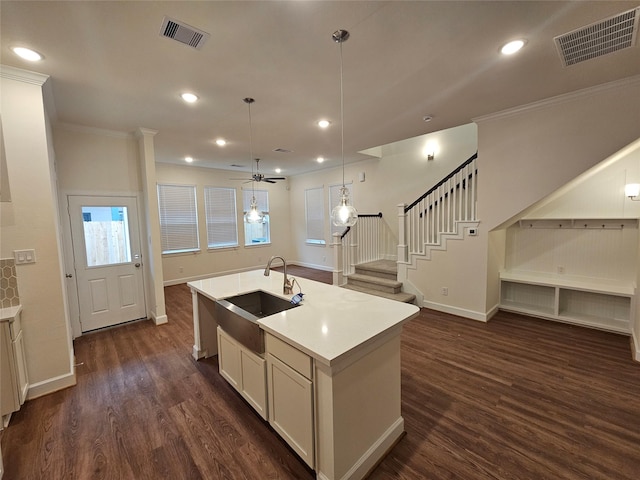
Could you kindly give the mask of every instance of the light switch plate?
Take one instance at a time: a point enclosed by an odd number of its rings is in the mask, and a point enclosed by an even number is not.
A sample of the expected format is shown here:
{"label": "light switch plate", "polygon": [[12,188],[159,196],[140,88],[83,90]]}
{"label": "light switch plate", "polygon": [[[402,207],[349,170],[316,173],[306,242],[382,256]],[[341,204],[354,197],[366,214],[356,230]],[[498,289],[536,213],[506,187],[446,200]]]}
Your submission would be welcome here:
{"label": "light switch plate", "polygon": [[17,264],[28,264],[36,262],[35,249],[28,249],[24,250],[13,250],[15,262]]}

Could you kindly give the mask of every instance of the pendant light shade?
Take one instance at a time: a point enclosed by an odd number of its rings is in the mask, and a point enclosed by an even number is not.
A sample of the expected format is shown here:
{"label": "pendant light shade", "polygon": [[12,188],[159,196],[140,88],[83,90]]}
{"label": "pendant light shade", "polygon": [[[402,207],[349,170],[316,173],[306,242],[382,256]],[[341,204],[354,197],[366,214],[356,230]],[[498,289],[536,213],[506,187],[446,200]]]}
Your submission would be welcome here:
{"label": "pendant light shade", "polygon": [[340,94],[341,116],[341,142],[342,164],[342,187],[340,190],[340,201],[338,205],[331,210],[331,221],[334,226],[350,227],[356,224],[358,217],[357,210],[351,204],[349,195],[349,191],[345,184],[344,138],[344,104],[343,81],[343,66],[342,43],[346,41],[350,35],[348,31],[344,30],[338,30],[331,35],[333,40],[340,45]]}
{"label": "pendant light shade", "polygon": [[258,209],[257,203],[254,195],[251,202],[249,211],[244,215],[245,222],[252,224],[259,224],[264,223],[264,213]]}
{"label": "pendant light shade", "polygon": [[[255,196],[255,188],[254,190],[255,179],[252,182],[252,198],[249,211],[245,212],[244,219],[246,223],[255,224],[264,223],[265,217],[264,213],[259,210]],[[251,105],[256,101],[252,98],[248,97],[242,100],[248,105],[249,117],[249,126],[250,148],[250,162],[252,166],[252,179],[253,177],[253,162],[252,139]]]}
{"label": "pendant light shade", "polygon": [[333,225],[338,226],[353,226],[357,221],[358,215],[357,211],[350,203],[349,196],[349,192],[347,188],[343,186],[340,190],[340,203],[332,209],[331,217]]}

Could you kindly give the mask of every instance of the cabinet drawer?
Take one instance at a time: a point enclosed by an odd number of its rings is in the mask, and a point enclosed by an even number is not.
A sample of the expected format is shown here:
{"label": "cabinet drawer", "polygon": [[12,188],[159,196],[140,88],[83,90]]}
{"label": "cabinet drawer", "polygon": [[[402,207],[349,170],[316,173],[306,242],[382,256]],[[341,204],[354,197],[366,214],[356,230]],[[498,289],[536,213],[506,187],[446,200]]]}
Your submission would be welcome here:
{"label": "cabinet drawer", "polygon": [[266,334],[266,351],[270,353],[308,379],[312,379],[312,361],[311,357],[292,346],[269,334]]}

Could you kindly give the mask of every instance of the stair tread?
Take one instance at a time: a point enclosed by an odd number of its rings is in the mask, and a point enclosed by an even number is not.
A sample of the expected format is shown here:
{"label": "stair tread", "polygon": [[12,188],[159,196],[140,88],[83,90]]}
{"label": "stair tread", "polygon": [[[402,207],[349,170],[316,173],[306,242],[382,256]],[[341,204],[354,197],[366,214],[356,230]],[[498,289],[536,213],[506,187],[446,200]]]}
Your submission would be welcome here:
{"label": "stair tread", "polygon": [[377,261],[368,262],[356,265],[356,269],[366,270],[378,272],[378,273],[397,274],[397,263],[392,260],[375,260]]}
{"label": "stair tread", "polygon": [[379,291],[375,290],[371,290],[363,287],[351,285],[346,284],[342,286],[344,288],[385,298],[402,302],[407,303],[411,303],[415,299],[415,295],[403,292],[393,294]]}
{"label": "stair tread", "polygon": [[369,275],[357,273],[346,275],[347,279],[380,285],[393,288],[397,288],[402,286],[402,282],[395,280],[388,279]]}

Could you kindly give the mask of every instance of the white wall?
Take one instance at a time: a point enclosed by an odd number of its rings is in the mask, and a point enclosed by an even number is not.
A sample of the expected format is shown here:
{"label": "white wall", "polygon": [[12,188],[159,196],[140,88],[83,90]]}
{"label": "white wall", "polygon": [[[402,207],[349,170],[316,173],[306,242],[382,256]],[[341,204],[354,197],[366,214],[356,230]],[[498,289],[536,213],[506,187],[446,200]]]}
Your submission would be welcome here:
{"label": "white wall", "polygon": [[[194,253],[163,255],[162,263],[165,284],[174,284],[209,276],[264,267],[271,256],[277,255],[293,261],[290,230],[288,181],[280,181],[274,184],[263,182],[255,184],[255,188],[269,191],[269,202],[271,229],[271,244],[244,246],[244,235],[242,215],[242,195],[241,188],[251,188],[251,183],[246,184],[228,179],[238,177],[238,172],[204,168],[188,165],[183,166],[166,164],[156,164],[157,183],[196,185],[199,228],[200,252]],[[239,248],[207,249],[206,225],[203,186],[233,187],[237,189],[236,195],[238,219]]]}
{"label": "white wall", "polygon": [[131,134],[95,129],[71,125],[59,125],[54,128],[54,146],[56,153],[56,166],[58,174],[58,187],[63,194],[99,195],[104,194],[138,194],[142,191],[139,167],[137,139]]}
{"label": "white wall", "polygon": [[8,178],[12,197],[11,203],[0,203],[1,232],[0,257],[11,258],[15,249],[35,249],[37,263],[16,266],[20,301],[23,307],[22,322],[30,387],[28,397],[33,397],[75,384],[71,335],[66,309],[61,254],[61,242],[58,229],[59,222],[52,153],[44,103],[43,85],[47,77],[37,74],[3,66],[1,110]]}
{"label": "white wall", "polygon": [[[360,214],[374,214],[381,212],[391,235],[397,239],[398,228],[397,205],[401,203],[409,204],[474,154],[477,149],[476,124],[469,124],[458,127],[397,142],[366,151],[381,157],[345,165],[345,183],[353,182],[350,189],[354,205]],[[342,183],[342,165],[290,178],[291,217],[297,220],[292,223],[292,232],[294,256],[299,263],[317,268],[332,269],[333,265],[330,233],[329,186]],[[305,212],[305,189],[325,187],[325,236],[326,246],[306,245]],[[429,161],[424,154],[425,147],[435,148],[436,158]],[[360,173],[364,173],[364,182],[359,181]]]}
{"label": "white wall", "polygon": [[[619,151],[637,139],[640,122],[640,76],[634,78],[571,94],[477,119],[478,129],[478,193],[477,210],[480,223],[478,236],[459,242],[450,242],[451,248],[446,252],[434,252],[430,262],[421,262],[417,271],[409,273],[409,279],[416,288],[425,294],[425,303],[472,318],[489,318],[499,304],[499,270],[505,266],[505,233],[491,231],[512,224],[527,208],[551,194],[593,166]],[[588,188],[587,197],[604,187],[597,183]],[[592,216],[591,209],[572,210],[573,214]],[[614,193],[602,193],[603,197],[615,198],[619,190],[618,184]],[[443,285],[449,287],[449,296],[443,296],[440,289]],[[593,215],[602,213],[594,210]]]}
{"label": "white wall", "polygon": [[[640,121],[640,76],[622,81],[615,82],[592,89],[576,92],[532,105],[478,119],[479,161],[478,210],[484,229],[493,229],[508,224],[527,208],[559,189],[590,168],[637,140]],[[501,260],[496,258],[492,264],[487,264],[486,271],[470,277],[469,281],[482,285],[488,295],[484,307],[487,312],[498,303],[498,289],[488,285],[498,285]],[[478,253],[488,259],[487,251],[490,247],[488,241]]]}

